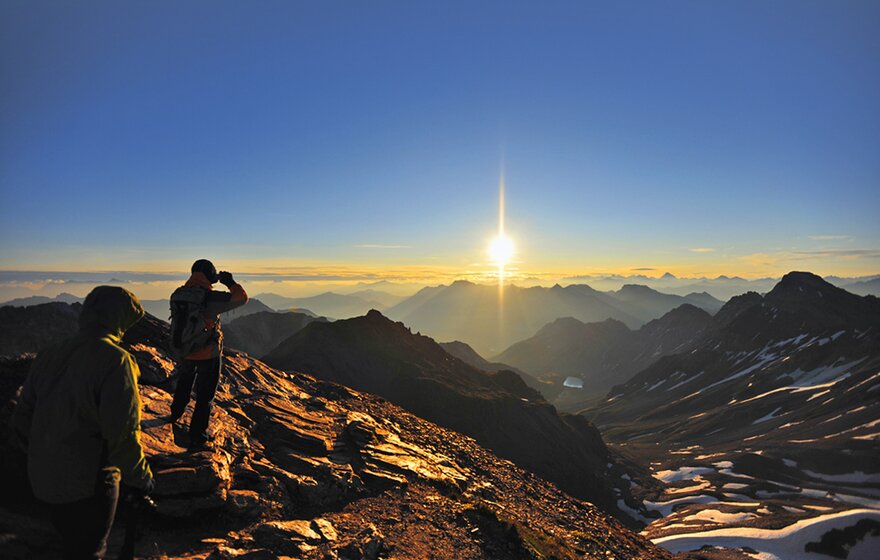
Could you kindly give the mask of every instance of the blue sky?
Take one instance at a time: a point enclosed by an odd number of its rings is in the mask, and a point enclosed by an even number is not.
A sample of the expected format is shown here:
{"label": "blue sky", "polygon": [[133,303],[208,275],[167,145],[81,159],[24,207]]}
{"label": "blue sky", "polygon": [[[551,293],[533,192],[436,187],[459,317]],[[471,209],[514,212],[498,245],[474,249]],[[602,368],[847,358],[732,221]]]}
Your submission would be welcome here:
{"label": "blue sky", "polygon": [[113,2],[55,3],[5,1],[0,9],[0,258],[6,270],[180,270],[202,255],[248,270],[307,267],[468,275],[486,269],[486,245],[495,228],[499,169],[503,162],[507,185],[507,228],[517,245],[516,270],[523,275],[617,272],[653,267],[682,274],[772,275],[793,269],[850,275],[880,272],[880,4],[873,2],[324,2]]}

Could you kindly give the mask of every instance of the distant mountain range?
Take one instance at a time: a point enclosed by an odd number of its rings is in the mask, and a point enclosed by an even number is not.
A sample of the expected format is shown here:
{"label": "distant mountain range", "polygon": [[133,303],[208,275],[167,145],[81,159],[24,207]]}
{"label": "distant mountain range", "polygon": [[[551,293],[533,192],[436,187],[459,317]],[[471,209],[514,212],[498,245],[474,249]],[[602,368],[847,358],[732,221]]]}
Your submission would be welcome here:
{"label": "distant mountain range", "polygon": [[54,297],[40,296],[33,296],[14,299],[1,304],[0,306],[5,306],[24,307],[42,304],[52,302],[75,303],[81,303],[85,299],[65,292],[63,292]]}
{"label": "distant mountain range", "polygon": [[720,309],[723,303],[704,293],[682,296],[664,294],[644,286],[628,285],[615,292],[600,292],[586,285],[522,288],[515,286],[506,286],[501,294],[497,286],[480,285],[465,281],[457,281],[450,285],[427,288],[386,311],[388,316],[438,340],[460,340],[466,342],[483,355],[495,355],[516,342],[531,336],[546,324],[561,317],[571,317],[584,322],[602,321],[609,318],[617,320],[631,328],[636,328],[685,303],[690,303],[711,313]]}
{"label": "distant mountain range", "polygon": [[858,295],[871,295],[880,296],[880,277],[879,277],[868,280],[860,281],[842,284],[845,290]]}
{"label": "distant mountain range", "polygon": [[[684,304],[634,331],[619,321],[611,319],[595,323],[584,323],[571,317],[558,319],[540,329],[536,335],[513,345],[495,358],[499,362],[509,363],[533,374],[543,381],[551,384],[552,390],[544,394],[552,399],[563,392],[563,399],[554,403],[566,410],[577,409],[586,400],[604,396],[612,386],[626,380],[663,356],[680,351],[699,336],[711,322],[713,316],[692,304]],[[568,376],[583,380],[583,388],[564,391],[563,382]]]}
{"label": "distant mountain range", "polygon": [[[248,302],[243,306],[239,307],[221,315],[221,321],[226,322],[255,313],[263,311],[272,311],[272,309],[256,298],[249,298]],[[165,321],[170,321],[170,303],[168,299],[160,299],[156,300],[140,300],[140,301],[146,312]]]}
{"label": "distant mountain range", "polygon": [[222,324],[225,347],[241,350],[254,357],[260,358],[272,350],[281,342],[313,321],[328,321],[324,317],[317,318],[304,313],[290,312],[259,311]]}
{"label": "distant mountain range", "polygon": [[[714,278],[679,278],[672,274],[666,273],[660,277],[654,277],[642,275],[595,275],[571,277],[566,279],[566,283],[585,283],[601,290],[616,290],[626,284],[636,284],[645,285],[662,292],[671,294],[684,295],[695,292],[706,292],[718,299],[726,301],[732,297],[751,291],[765,293],[771,290],[780,279],[772,277],[753,279],[722,275]],[[880,275],[859,277],[842,277],[830,276],[825,279],[830,283],[859,295],[871,294],[880,296]]]}
{"label": "distant mountain range", "polygon": [[364,315],[371,309],[383,310],[402,301],[403,297],[373,289],[368,289],[348,294],[342,294],[331,292],[326,292],[315,296],[300,298],[285,297],[277,294],[267,293],[257,294],[256,298],[264,302],[270,307],[276,310],[293,310],[306,309],[316,314],[339,319]]}
{"label": "distant mountain range", "polygon": [[279,369],[302,372],[382,396],[420,416],[470,436],[499,455],[514,461],[553,482],[572,495],[585,498],[613,511],[618,510],[617,499],[628,499],[628,485],[608,486],[605,474],[615,462],[596,430],[579,416],[561,415],[512,371],[484,372],[451,355],[430,338],[414,334],[402,324],[394,322],[372,310],[366,316],[329,323],[313,322],[286,340],[263,358],[266,363]]}

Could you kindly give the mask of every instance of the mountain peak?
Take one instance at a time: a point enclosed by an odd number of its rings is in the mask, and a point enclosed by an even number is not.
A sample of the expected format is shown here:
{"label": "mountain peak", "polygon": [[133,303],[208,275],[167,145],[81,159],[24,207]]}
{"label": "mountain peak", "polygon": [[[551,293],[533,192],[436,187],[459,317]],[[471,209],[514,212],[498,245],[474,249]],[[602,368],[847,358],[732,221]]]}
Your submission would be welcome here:
{"label": "mountain peak", "polygon": [[709,318],[712,316],[703,309],[692,304],[688,303],[684,303],[679,306],[666,313],[663,317],[673,317],[678,316],[682,317],[689,316],[696,316],[702,318]]}
{"label": "mountain peak", "polygon": [[370,309],[365,316],[369,319],[376,320],[380,320],[391,321],[384,316],[381,312],[375,309]]}
{"label": "mountain peak", "polygon": [[832,289],[836,288],[819,276],[809,272],[796,271],[792,271],[783,276],[781,280],[778,282],[773,291],[779,289],[783,290],[801,288],[810,288],[822,290],[830,288]]}
{"label": "mountain peak", "polygon": [[665,272],[661,277],[660,279],[665,280],[673,280],[677,279],[677,277],[671,273],[669,272]]}
{"label": "mountain peak", "polygon": [[620,288],[619,292],[626,293],[656,293],[656,291],[648,286],[640,284],[625,284]]}
{"label": "mountain peak", "polygon": [[845,291],[829,283],[819,276],[808,272],[793,271],[786,274],[766,296],[767,300],[773,302],[781,302],[786,301],[791,302],[826,301],[830,298],[836,298],[848,295]]}

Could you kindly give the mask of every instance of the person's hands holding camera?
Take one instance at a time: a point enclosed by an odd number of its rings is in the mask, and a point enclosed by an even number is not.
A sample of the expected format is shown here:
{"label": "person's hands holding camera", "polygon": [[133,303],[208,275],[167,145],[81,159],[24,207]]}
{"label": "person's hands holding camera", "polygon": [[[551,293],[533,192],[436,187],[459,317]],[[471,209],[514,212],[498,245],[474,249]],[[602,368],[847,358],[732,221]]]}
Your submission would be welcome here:
{"label": "person's hands holding camera", "polygon": [[234,281],[233,276],[229,271],[220,271],[218,274],[218,281],[225,286],[230,288],[237,283]]}

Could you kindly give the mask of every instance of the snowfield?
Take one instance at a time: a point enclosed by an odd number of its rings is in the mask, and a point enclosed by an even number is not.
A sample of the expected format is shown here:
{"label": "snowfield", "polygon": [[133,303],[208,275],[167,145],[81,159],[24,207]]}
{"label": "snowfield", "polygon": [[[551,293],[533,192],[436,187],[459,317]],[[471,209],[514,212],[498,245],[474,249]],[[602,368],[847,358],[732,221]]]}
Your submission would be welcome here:
{"label": "snowfield", "polygon": [[660,471],[654,474],[653,477],[668,484],[674,482],[685,480],[691,480],[700,475],[713,473],[714,469],[706,467],[682,467],[675,470],[668,470]]}
{"label": "snowfield", "polygon": [[[805,547],[808,542],[819,542],[824,534],[834,529],[844,529],[856,524],[859,520],[870,519],[880,522],[880,510],[868,509],[856,509],[819,516],[799,521],[781,529],[773,530],[741,527],[735,528],[726,528],[694,533],[666,536],[651,541],[673,553],[694,551],[706,546],[715,546],[733,548],[748,547],[758,552],[753,557],[762,560],[791,560],[828,558],[828,555],[806,552]],[[880,546],[880,537],[868,535],[850,550],[846,560],[876,560]]]}
{"label": "snowfield", "polygon": [[715,509],[705,509],[682,519],[683,522],[704,521],[721,524],[728,524],[742,523],[758,517],[756,515],[748,512],[732,513],[728,513]]}

